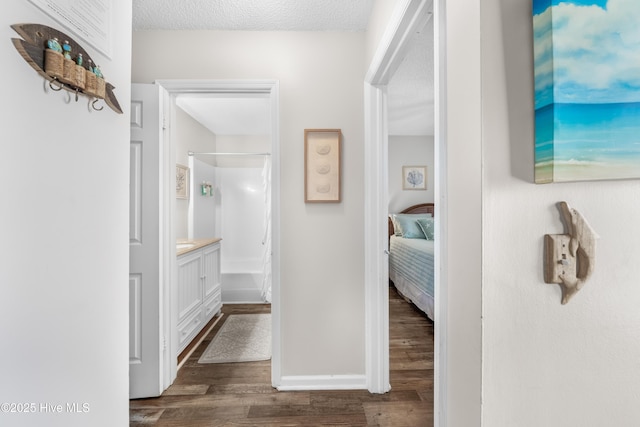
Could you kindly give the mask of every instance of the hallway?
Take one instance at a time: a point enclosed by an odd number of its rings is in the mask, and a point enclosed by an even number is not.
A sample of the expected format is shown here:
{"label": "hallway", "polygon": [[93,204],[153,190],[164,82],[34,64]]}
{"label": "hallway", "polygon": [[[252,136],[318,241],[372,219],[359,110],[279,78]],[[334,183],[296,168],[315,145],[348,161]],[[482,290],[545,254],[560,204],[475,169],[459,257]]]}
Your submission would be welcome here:
{"label": "hallway", "polygon": [[405,301],[390,287],[390,376],[392,391],[383,395],[371,394],[363,390],[278,392],[271,387],[270,361],[258,362],[201,365],[197,362],[200,356],[229,314],[269,312],[270,305],[225,305],[222,310],[225,315],[180,370],[176,380],[159,398],[130,401],[130,426],[181,427],[248,426],[394,426],[420,427],[433,425],[433,323],[414,307]]}

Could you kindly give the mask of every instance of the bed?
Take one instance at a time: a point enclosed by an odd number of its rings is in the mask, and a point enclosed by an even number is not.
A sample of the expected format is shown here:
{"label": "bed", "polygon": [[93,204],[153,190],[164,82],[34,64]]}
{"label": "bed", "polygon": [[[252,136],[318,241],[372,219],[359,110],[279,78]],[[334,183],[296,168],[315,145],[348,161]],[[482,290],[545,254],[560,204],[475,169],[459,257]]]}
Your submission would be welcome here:
{"label": "bed", "polygon": [[389,215],[389,278],[400,294],[424,312],[430,319],[434,320],[434,255],[433,222],[434,207],[433,203],[413,205],[399,213]]}

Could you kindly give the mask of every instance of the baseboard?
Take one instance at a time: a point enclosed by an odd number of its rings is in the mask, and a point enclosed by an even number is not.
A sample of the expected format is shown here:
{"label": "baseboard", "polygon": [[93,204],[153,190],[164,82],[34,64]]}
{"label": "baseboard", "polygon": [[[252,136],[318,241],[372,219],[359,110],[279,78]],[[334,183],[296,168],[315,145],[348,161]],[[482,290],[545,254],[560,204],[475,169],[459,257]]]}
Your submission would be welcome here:
{"label": "baseboard", "polygon": [[280,379],[280,385],[276,388],[280,391],[298,391],[321,390],[354,390],[367,389],[366,375],[318,375],[316,376],[282,376]]}
{"label": "baseboard", "polygon": [[233,289],[227,290],[223,288],[221,293],[222,299],[222,304],[233,304],[256,303],[264,303],[265,301],[262,297],[262,293],[260,289]]}

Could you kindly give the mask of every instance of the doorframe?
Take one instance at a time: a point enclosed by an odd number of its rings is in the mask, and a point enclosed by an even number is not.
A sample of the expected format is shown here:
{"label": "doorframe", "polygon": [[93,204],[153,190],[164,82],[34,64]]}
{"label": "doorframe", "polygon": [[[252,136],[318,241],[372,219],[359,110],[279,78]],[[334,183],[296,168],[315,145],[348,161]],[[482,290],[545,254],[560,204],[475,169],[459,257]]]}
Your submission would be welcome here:
{"label": "doorframe", "polygon": [[[211,94],[266,95],[270,98],[271,148],[271,175],[272,189],[271,193],[272,213],[272,298],[271,302],[272,324],[272,350],[271,369],[272,387],[280,386],[281,377],[280,292],[280,161],[279,114],[279,80],[204,80],[164,79],[154,81],[166,91],[164,128],[165,132],[165,165],[176,165],[176,155],[174,146],[171,142],[171,125],[175,120],[175,98],[182,94]],[[163,306],[171,325],[171,346],[169,354],[175,356],[177,349],[177,323],[172,320],[177,319],[177,294],[172,291],[171,303]],[[173,213],[175,209],[175,199],[171,207],[164,217],[164,226],[173,229]],[[170,356],[170,380],[169,385],[177,376],[177,363],[174,357]],[[174,266],[170,269],[171,283],[177,283],[176,257],[172,257]],[[168,173],[169,184],[165,183],[170,188],[175,188],[175,177]],[[171,231],[170,236],[175,242],[175,232]],[[169,246],[175,248],[171,241],[165,241]]]}
{"label": "doorframe", "polygon": [[388,215],[388,148],[387,85],[404,58],[409,47],[409,42],[415,31],[421,28],[431,17],[429,6],[433,4],[434,33],[435,119],[435,215],[440,219],[436,222],[435,267],[435,312],[434,425],[446,425],[447,305],[441,303],[446,300],[447,287],[445,270],[447,237],[443,225],[447,218],[446,193],[446,133],[446,102],[445,79],[446,73],[445,0],[400,0],[396,7],[365,77],[365,194],[365,307],[366,327],[365,336],[367,389],[373,393],[384,393],[390,390],[389,375],[389,328],[387,219]]}

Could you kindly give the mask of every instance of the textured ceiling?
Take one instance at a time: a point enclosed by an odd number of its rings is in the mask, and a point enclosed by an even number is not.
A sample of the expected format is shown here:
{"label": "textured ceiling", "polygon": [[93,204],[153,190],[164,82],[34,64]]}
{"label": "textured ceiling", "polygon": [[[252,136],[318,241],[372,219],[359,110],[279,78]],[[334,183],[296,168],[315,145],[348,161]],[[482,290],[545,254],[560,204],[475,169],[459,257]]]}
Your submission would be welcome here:
{"label": "textured ceiling", "polygon": [[433,22],[431,18],[419,33],[415,34],[406,56],[389,83],[387,88],[388,98],[388,126],[390,135],[403,135],[407,136],[424,135],[434,135],[434,91]]}
{"label": "textured ceiling", "polygon": [[180,29],[253,30],[310,30],[325,31],[329,30],[350,31],[365,31],[374,0],[133,0],[133,30],[158,29],[174,30]]}
{"label": "textured ceiling", "polygon": [[[365,31],[374,0],[133,0],[133,30],[237,30],[278,31]],[[393,77],[388,87],[389,117],[388,129],[390,135],[433,135],[434,118],[433,87],[433,22],[431,19],[422,31],[416,34],[405,59]],[[258,117],[256,112],[253,120],[248,121],[245,115],[252,106],[231,105],[225,109],[226,117],[224,128],[220,127],[222,122],[208,121],[220,107],[220,99],[209,101],[201,98],[192,100],[184,99],[182,107],[216,134],[253,134],[261,132],[256,129],[245,129],[246,123],[255,122]],[[228,114],[235,110],[238,114]]]}

